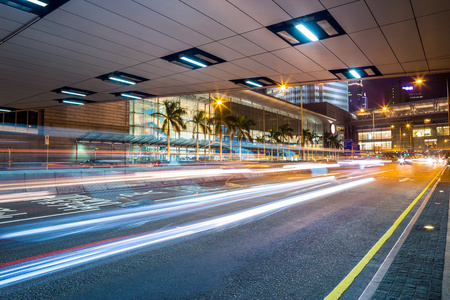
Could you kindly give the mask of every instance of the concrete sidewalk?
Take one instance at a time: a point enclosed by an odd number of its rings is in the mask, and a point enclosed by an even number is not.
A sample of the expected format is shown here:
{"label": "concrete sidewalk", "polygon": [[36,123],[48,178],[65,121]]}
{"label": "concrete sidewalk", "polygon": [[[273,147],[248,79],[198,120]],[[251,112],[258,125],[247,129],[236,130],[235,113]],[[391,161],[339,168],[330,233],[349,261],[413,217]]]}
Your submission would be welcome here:
{"label": "concrete sidewalk", "polygon": [[[386,299],[392,300],[397,299],[450,299],[450,235],[447,230],[449,225],[450,170],[447,169],[414,225],[372,297],[377,300]],[[428,229],[424,226],[434,226]]]}

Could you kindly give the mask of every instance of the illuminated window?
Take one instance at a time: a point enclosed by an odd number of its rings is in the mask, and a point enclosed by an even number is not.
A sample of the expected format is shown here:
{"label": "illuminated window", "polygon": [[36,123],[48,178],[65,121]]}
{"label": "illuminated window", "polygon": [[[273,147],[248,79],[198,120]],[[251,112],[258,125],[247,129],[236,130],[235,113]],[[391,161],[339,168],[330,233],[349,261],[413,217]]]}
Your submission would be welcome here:
{"label": "illuminated window", "polygon": [[[414,129],[413,131],[413,135],[414,137],[418,137],[431,136],[431,128],[424,128],[420,129]],[[448,132],[448,129],[447,130]]]}

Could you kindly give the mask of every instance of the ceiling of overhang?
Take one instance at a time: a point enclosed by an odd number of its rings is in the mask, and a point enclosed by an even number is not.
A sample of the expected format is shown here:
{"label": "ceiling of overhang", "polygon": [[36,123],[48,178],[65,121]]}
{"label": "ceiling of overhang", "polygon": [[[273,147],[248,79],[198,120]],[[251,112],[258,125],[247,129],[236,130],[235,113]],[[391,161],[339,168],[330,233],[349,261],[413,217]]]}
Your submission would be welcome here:
{"label": "ceiling of overhang", "polygon": [[[290,84],[338,80],[329,70],[369,66],[375,66],[383,76],[403,76],[408,74],[446,72],[450,70],[450,1],[434,0],[241,0],[162,0],[71,0],[20,32],[20,28],[33,20],[36,16],[0,3],[0,40],[14,32],[19,32],[0,45],[0,106],[21,109],[54,106],[62,96],[51,91],[65,86],[96,92],[86,98],[93,101],[118,100],[112,93],[132,90],[160,96],[243,88],[229,81],[244,78],[267,77],[278,82]],[[344,30],[346,34],[293,47],[265,27],[326,9]],[[195,47],[227,61],[193,71],[160,58]],[[95,78],[114,71],[119,71],[150,79],[130,87],[123,87]]]}

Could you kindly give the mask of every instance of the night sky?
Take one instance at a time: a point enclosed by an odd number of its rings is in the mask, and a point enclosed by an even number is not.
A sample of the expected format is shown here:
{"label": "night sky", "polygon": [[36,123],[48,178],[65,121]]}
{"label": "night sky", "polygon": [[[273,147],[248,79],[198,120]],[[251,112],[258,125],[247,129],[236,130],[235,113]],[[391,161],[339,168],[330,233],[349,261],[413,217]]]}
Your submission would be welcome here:
{"label": "night sky", "polygon": [[363,81],[363,93],[367,93],[369,107],[381,106],[385,104],[384,99],[385,91],[390,90],[391,84],[395,82],[402,81],[402,86],[414,86],[415,91],[422,90],[424,100],[429,99],[443,97],[447,97],[446,86],[446,77],[450,76],[450,73],[442,73],[444,74],[428,75],[423,78],[424,82],[421,86],[414,84],[415,79],[420,76],[408,77],[401,77],[389,78],[366,80]]}

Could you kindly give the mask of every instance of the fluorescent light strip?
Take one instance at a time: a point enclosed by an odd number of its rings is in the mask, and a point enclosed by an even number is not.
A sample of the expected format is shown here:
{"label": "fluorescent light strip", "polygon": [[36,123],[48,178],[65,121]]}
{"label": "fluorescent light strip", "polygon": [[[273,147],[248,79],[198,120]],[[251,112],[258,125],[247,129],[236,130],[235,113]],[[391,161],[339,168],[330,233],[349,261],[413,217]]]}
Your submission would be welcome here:
{"label": "fluorescent light strip", "polygon": [[78,105],[84,105],[84,103],[82,102],[71,100],[63,100],[62,102],[67,104]]}
{"label": "fluorescent light strip", "polygon": [[85,94],[74,92],[63,90],[61,90],[61,93],[66,94],[77,96],[84,97],[87,95]]}
{"label": "fluorescent light strip", "polygon": [[125,97],[133,99],[142,99],[142,97],[133,95],[132,94],[124,93],[119,94],[123,97]]}
{"label": "fluorescent light strip", "polygon": [[356,70],[353,69],[349,70],[349,73],[355,78],[361,78],[360,74],[356,71]]}
{"label": "fluorescent light strip", "polygon": [[38,0],[26,0],[26,1],[36,4],[40,6],[45,7],[49,4]]}
{"label": "fluorescent light strip", "polygon": [[0,108],[0,112],[11,112],[11,110],[7,109]]}
{"label": "fluorescent light strip", "polygon": [[181,57],[180,58],[180,59],[188,62],[192,64],[194,64],[201,67],[206,67],[208,66],[204,64],[197,61],[191,59],[184,56],[183,56]]}
{"label": "fluorescent light strip", "polygon": [[319,39],[308,29],[302,24],[300,24],[295,26],[299,31],[309,39],[312,41],[318,41]]}
{"label": "fluorescent light strip", "polygon": [[126,84],[131,85],[133,85],[137,83],[129,80],[128,80],[113,76],[108,77],[109,80],[111,80]]}
{"label": "fluorescent light strip", "polygon": [[251,85],[258,87],[262,87],[264,86],[260,84],[249,80],[246,80],[245,83]]}

